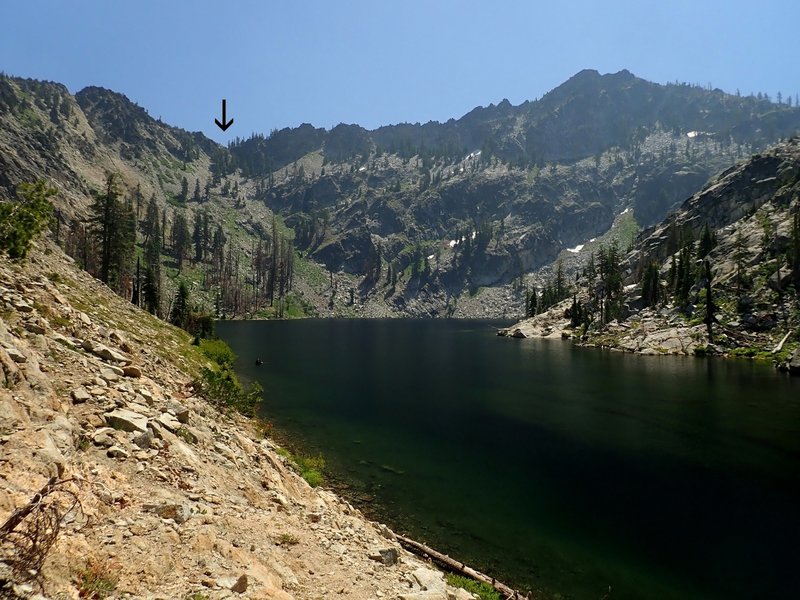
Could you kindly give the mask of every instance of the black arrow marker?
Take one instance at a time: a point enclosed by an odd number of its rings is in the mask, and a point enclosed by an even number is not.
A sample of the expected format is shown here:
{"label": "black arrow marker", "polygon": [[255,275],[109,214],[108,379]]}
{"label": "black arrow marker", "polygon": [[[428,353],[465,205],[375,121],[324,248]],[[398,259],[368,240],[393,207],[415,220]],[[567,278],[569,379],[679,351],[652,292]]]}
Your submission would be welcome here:
{"label": "black arrow marker", "polygon": [[232,126],[234,119],[229,120],[231,121],[226,122],[226,99],[222,99],[222,123],[218,119],[214,119],[216,124],[222,131],[226,131],[228,127]]}

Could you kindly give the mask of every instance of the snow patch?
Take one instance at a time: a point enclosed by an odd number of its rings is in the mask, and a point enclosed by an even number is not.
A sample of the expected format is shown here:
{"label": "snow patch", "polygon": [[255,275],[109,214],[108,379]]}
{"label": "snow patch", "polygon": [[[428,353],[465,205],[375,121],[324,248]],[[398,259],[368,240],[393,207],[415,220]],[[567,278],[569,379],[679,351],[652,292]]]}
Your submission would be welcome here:
{"label": "snow patch", "polygon": [[435,255],[434,254],[430,254],[432,255],[427,256],[427,260],[429,260],[433,259]]}
{"label": "snow patch", "polygon": [[455,240],[450,240],[449,242],[449,246],[450,248],[454,248],[458,242]]}
{"label": "snow patch", "polygon": [[686,134],[688,138],[692,138],[696,137],[702,133],[698,131],[691,131]]}
{"label": "snow patch", "polygon": [[630,210],[629,206],[628,208],[624,209],[620,214],[620,216],[625,214],[629,212]]}
{"label": "snow patch", "polygon": [[586,244],[580,244],[572,248],[568,248],[567,251],[573,253],[578,253],[582,250],[585,245]]}

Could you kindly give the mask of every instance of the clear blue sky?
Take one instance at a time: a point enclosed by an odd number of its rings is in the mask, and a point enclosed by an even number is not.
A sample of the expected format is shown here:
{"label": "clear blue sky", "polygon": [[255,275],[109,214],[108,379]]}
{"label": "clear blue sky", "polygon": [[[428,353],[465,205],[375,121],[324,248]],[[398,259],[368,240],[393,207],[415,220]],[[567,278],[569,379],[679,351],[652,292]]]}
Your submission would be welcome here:
{"label": "clear blue sky", "polygon": [[[800,2],[794,0],[587,0],[544,1],[330,0],[217,1],[29,0],[25,2],[2,0],[3,27],[0,37],[0,69],[9,74],[63,82],[73,93],[87,85],[100,85],[121,92],[167,123],[203,132],[220,141],[306,122],[329,128],[343,121],[372,128],[385,124],[457,118],[475,107],[508,99],[514,104],[539,97],[583,68],[594,68],[605,74],[626,68],[641,77],[661,83],[677,80],[722,88],[731,92],[800,93],[797,26],[800,21]],[[224,96],[235,123],[224,135],[212,124]]]}

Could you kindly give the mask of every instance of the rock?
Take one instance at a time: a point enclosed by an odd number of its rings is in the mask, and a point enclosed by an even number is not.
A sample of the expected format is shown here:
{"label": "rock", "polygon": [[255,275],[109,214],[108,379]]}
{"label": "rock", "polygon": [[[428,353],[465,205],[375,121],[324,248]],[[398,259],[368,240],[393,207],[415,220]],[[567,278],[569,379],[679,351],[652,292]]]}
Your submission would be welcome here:
{"label": "rock", "polygon": [[142,506],[142,510],[153,513],[164,519],[171,519],[178,524],[184,524],[191,516],[191,510],[187,505],[174,503],[164,503],[162,504],[146,504]]}
{"label": "rock", "polygon": [[479,597],[461,588],[458,588],[453,591],[448,590],[447,595],[449,600],[475,600]]}
{"label": "rock", "polygon": [[94,444],[99,446],[110,447],[115,444],[115,440],[113,436],[114,429],[106,427],[100,429],[95,432],[92,438]]}
{"label": "rock", "polygon": [[234,452],[229,447],[219,442],[214,443],[214,444],[214,450],[232,462],[236,463],[236,456]]}
{"label": "rock", "polygon": [[20,298],[13,301],[12,305],[14,308],[16,310],[23,313],[31,313],[34,309],[28,302]]}
{"label": "rock", "polygon": [[439,591],[444,592],[446,589],[446,585],[443,574],[441,572],[426,568],[421,567],[412,572],[412,577],[416,580],[423,591]]}
{"label": "rock", "polygon": [[41,335],[46,333],[46,328],[40,324],[35,322],[29,322],[25,324],[25,329],[30,332],[34,334]]}
{"label": "rock", "polygon": [[380,562],[386,566],[392,566],[396,564],[399,558],[399,551],[395,548],[387,548],[381,549],[372,552],[368,555],[370,559]]}
{"label": "rock", "polygon": [[393,531],[384,524],[378,524],[377,528],[379,532],[383,537],[392,541],[396,541],[397,540],[396,536]]}
{"label": "rock", "polygon": [[83,387],[79,387],[72,391],[71,393],[74,404],[81,404],[89,401],[92,397],[87,390]]}
{"label": "rock", "polygon": [[78,317],[81,322],[85,325],[87,326],[91,326],[92,322],[90,318],[86,314],[82,312],[78,312]]}
{"label": "rock", "polygon": [[157,418],[157,422],[173,433],[180,428],[181,424],[172,414],[167,413],[163,413]]}
{"label": "rock", "polygon": [[116,351],[109,348],[103,344],[89,340],[84,340],[82,346],[84,349],[107,361],[127,364],[131,362],[129,358]]}
{"label": "rock", "polygon": [[153,441],[153,434],[149,431],[147,431],[138,435],[133,439],[133,443],[140,448],[145,449],[149,449]]}
{"label": "rock", "polygon": [[105,381],[109,383],[115,382],[119,380],[119,375],[110,369],[105,368],[100,371],[100,377]]}
{"label": "rock", "polygon": [[230,587],[231,591],[241,594],[245,592],[248,586],[248,579],[246,574],[242,574],[236,581],[234,585]]}
{"label": "rock", "polygon": [[132,431],[143,433],[147,431],[147,418],[141,414],[125,409],[115,409],[115,410],[105,414],[106,421],[111,427],[125,431],[134,432]]}
{"label": "rock", "polygon": [[123,374],[124,376],[132,378],[139,378],[142,376],[142,372],[140,368],[136,366],[131,365],[127,365],[122,368]]}
{"label": "rock", "polygon": [[449,600],[446,591],[440,590],[436,590],[434,591],[426,591],[403,594],[398,595],[400,600]]}
{"label": "rock", "polygon": [[167,411],[176,417],[180,423],[185,424],[189,421],[190,410],[179,403],[175,401],[170,401],[167,405]]}
{"label": "rock", "polygon": [[51,339],[65,345],[70,348],[75,348],[76,344],[72,340],[61,334],[57,332],[53,332],[51,335]]}
{"label": "rock", "polygon": [[117,445],[112,445],[107,451],[107,455],[112,458],[117,458],[124,459],[129,457],[128,451],[121,447]]}
{"label": "rock", "polygon": [[9,357],[16,363],[22,364],[27,362],[27,356],[26,356],[14,347],[10,346],[6,346],[5,350]]}
{"label": "rock", "polygon": [[795,350],[795,351],[788,365],[788,369],[790,374],[795,375],[800,375],[800,348]]}

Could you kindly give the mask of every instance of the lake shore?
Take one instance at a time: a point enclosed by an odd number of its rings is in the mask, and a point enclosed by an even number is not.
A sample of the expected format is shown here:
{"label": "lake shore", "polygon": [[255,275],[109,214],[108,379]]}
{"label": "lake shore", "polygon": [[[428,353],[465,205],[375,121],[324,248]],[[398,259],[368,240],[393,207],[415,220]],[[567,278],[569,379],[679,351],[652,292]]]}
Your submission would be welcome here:
{"label": "lake shore", "polygon": [[[46,243],[22,263],[0,259],[0,295],[4,307],[0,321],[0,361],[4,386],[0,392],[0,477],[0,522],[4,522],[0,587],[7,598],[82,598],[94,590],[107,589],[107,597],[154,598],[308,600],[332,596],[357,600],[377,598],[468,600],[471,594],[447,585],[442,573],[404,549],[386,526],[368,520],[359,510],[327,490],[310,487],[252,421],[215,407],[202,396],[193,382],[201,361],[188,334],[140,311],[75,266],[56,248]],[[53,514],[61,524],[58,534],[43,540],[35,528],[37,515]],[[39,545],[25,553],[27,532]],[[20,520],[5,520],[27,506]]]}

